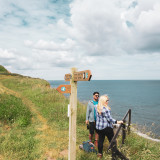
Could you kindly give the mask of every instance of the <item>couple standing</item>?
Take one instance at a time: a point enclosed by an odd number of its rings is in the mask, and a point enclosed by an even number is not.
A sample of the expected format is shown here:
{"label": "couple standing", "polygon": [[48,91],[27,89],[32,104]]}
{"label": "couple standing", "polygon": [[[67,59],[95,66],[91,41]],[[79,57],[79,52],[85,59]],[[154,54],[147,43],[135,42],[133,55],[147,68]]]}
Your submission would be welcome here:
{"label": "couple standing", "polygon": [[113,128],[113,124],[119,123],[117,124],[120,124],[124,122],[122,121],[118,121],[112,118],[111,113],[111,109],[108,105],[109,97],[106,95],[102,95],[99,99],[99,92],[94,92],[93,95],[93,100],[89,101],[87,108],[86,117],[86,124],[89,125],[89,140],[91,140],[92,142],[94,133],[95,131],[95,145],[98,146],[98,157],[102,158],[103,145],[105,137],[106,135],[108,139],[110,143],[114,135]]}

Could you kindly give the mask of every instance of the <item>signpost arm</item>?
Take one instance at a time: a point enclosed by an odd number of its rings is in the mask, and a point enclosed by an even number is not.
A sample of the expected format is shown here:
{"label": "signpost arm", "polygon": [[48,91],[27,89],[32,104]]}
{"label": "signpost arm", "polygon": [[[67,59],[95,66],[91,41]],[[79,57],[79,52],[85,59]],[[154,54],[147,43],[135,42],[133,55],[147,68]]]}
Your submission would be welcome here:
{"label": "signpost arm", "polygon": [[74,73],[78,71],[77,70],[76,68],[71,68],[72,78],[70,80],[71,89],[70,102],[70,108],[69,125],[69,150],[68,159],[71,160],[76,160],[76,119],[77,115],[76,117],[77,111],[77,82],[74,81]]}

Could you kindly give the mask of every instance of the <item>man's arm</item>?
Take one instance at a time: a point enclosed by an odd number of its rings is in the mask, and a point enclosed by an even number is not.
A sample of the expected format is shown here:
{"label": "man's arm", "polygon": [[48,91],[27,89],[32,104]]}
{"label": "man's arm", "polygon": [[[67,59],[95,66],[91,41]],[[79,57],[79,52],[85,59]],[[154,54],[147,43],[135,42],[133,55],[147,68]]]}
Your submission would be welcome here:
{"label": "man's arm", "polygon": [[87,106],[86,117],[86,124],[89,124],[89,107],[90,109],[89,105],[90,101]]}

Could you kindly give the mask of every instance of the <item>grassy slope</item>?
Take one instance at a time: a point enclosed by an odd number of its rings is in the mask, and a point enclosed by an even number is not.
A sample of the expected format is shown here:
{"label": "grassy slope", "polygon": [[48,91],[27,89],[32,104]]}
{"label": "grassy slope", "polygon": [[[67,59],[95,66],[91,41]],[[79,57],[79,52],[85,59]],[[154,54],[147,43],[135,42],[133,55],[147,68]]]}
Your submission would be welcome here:
{"label": "grassy slope", "polygon": [[0,73],[9,73],[1,64],[0,66]]}
{"label": "grassy slope", "polygon": [[[0,110],[0,159],[13,160],[17,160],[22,159],[29,160],[33,159],[37,160],[53,158],[54,159],[67,159],[68,139],[68,127],[67,106],[69,102],[64,96],[58,93],[53,89],[50,88],[48,82],[40,79],[35,79],[19,76],[10,76],[0,75],[0,107],[6,107],[6,112]],[[125,146],[121,147],[121,151],[128,157],[133,160],[142,159],[156,159],[160,159],[160,143],[156,143],[142,138],[132,133],[126,140]],[[77,159],[93,159],[97,159],[95,154],[88,154],[78,149],[78,145],[82,143],[83,141],[88,140],[88,132],[84,123],[85,117],[86,106],[78,103],[77,120]],[[110,154],[104,152],[104,159],[110,159]],[[17,116],[11,114],[10,110],[13,110]],[[104,151],[106,151],[106,145],[108,145],[106,140],[104,147]],[[10,103],[7,106],[6,102]],[[8,102],[9,98],[11,100]],[[19,111],[19,114],[16,112]]]}

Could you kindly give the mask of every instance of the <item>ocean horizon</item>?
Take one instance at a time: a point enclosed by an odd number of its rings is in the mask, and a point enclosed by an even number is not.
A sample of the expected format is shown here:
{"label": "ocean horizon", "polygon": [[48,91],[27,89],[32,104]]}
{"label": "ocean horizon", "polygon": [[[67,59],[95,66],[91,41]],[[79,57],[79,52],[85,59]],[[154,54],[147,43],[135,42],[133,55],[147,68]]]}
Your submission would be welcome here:
{"label": "ocean horizon", "polygon": [[[77,87],[77,96],[79,101],[87,105],[88,101],[92,99],[92,95],[94,91],[99,91],[100,95],[107,94],[109,97],[109,106],[111,107],[112,117],[118,120],[121,120],[129,109],[133,110],[132,111],[132,115],[131,119],[132,123],[136,126],[138,130],[144,133],[150,134],[151,137],[158,138],[160,139],[160,80],[93,80],[84,82],[79,81]],[[57,88],[59,85],[64,84],[68,84],[71,82],[66,82],[63,80],[48,80],[52,88]],[[65,94],[66,97],[69,97],[69,94]]]}

